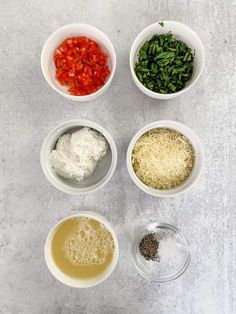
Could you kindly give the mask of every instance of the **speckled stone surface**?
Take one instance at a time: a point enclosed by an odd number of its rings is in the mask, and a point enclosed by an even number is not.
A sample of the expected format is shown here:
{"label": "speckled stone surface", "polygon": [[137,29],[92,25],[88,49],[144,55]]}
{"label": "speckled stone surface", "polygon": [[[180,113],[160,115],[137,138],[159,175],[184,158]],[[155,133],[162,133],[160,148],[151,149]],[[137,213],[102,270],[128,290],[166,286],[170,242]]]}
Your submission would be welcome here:
{"label": "speckled stone surface", "polygon": [[[139,0],[102,1],[94,0],[46,1],[0,0],[0,143],[0,313],[7,314],[29,313],[128,314],[221,314],[236,313],[235,293],[236,289],[236,223],[235,200],[236,172],[235,147],[236,125],[235,121],[236,79],[235,72],[236,0]],[[134,133],[144,125],[158,119],[171,119],[185,123],[195,131],[204,145],[206,159],[204,173],[196,185],[186,193],[175,198],[159,199],[146,195],[133,184],[126,170],[125,157],[127,146]],[[134,37],[149,24],[164,19],[175,20],[186,23],[198,33],[206,48],[206,63],[203,75],[197,85],[185,95],[170,101],[153,100],[142,94],[135,86],[131,78],[128,63],[129,50]],[[40,54],[43,43],[56,28],[73,22],[90,23],[104,31],[113,41],[117,55],[117,71],[111,87],[103,96],[89,103],[73,103],[56,94],[46,83],[40,71]],[[101,190],[89,196],[69,196],[58,191],[47,182],[40,168],[39,154],[42,141],[49,131],[59,123],[75,117],[89,119],[99,123],[109,130],[116,142],[118,150],[118,163],[113,179]],[[116,269],[109,279],[100,285],[90,289],[78,290],[66,287],[53,278],[45,265],[43,253],[44,241],[49,230],[58,220],[82,209],[94,210],[106,216],[115,227],[120,245],[120,258]],[[190,240],[192,255],[191,263],[186,273],[176,281],[162,285],[148,282],[137,273],[131,260],[130,247],[137,228],[159,218],[177,224]]]}

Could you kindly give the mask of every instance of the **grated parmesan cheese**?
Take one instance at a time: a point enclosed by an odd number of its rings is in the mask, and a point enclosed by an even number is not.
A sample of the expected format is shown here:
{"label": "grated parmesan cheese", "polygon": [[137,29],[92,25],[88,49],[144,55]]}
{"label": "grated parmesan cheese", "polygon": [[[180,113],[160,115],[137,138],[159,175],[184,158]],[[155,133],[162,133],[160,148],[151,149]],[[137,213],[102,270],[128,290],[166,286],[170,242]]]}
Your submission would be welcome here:
{"label": "grated parmesan cheese", "polygon": [[192,146],[188,139],[185,136],[174,130],[161,128],[157,128],[149,131],[142,135],[135,144],[132,154],[132,162],[133,168],[136,174],[141,181],[148,186],[160,189],[167,189],[176,187],[185,181],[189,175],[193,167],[194,161],[194,151]]}

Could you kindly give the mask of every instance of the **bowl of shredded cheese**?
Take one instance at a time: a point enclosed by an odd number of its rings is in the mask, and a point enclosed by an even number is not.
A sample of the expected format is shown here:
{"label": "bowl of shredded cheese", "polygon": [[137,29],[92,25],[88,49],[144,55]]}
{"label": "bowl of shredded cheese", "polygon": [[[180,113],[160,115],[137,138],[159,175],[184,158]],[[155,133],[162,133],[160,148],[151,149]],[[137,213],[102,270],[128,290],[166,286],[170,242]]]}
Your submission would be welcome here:
{"label": "bowl of shredded cheese", "polygon": [[149,194],[158,197],[168,197],[177,195],[185,191],[197,180],[201,173],[203,167],[204,155],[202,146],[198,138],[191,129],[184,125],[174,121],[164,120],[154,122],[144,127],[135,134],[129,145],[127,153],[127,165],[128,171],[132,180],[140,189]]}

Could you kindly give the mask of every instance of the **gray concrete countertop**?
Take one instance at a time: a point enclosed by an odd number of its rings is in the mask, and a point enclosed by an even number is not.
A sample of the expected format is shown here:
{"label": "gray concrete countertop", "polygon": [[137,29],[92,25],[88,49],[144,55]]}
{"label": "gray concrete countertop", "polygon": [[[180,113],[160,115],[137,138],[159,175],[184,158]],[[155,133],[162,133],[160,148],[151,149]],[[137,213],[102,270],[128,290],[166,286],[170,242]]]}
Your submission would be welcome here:
{"label": "gray concrete countertop", "polygon": [[[0,313],[7,314],[29,313],[128,314],[169,314],[178,313],[211,314],[236,313],[235,293],[236,289],[236,231],[235,196],[236,177],[235,122],[236,79],[235,72],[236,0],[119,0],[94,0],[10,1],[0,0],[0,119],[1,125],[0,148]],[[133,134],[144,125],[158,119],[172,119],[186,124],[194,130],[204,144],[206,160],[203,176],[191,190],[175,198],[159,199],[146,195],[133,184],[127,172],[125,160],[126,149]],[[153,100],[141,93],[133,83],[128,66],[129,49],[134,38],[144,27],[159,20],[174,20],[186,23],[195,30],[203,41],[206,51],[206,63],[203,75],[195,87],[181,97],[168,101]],[[40,65],[40,54],[43,43],[55,29],[73,22],[90,23],[104,31],[113,41],[117,55],[117,70],[111,87],[103,96],[89,103],[73,103],[60,96],[49,87],[41,74]],[[102,124],[114,137],[118,150],[118,162],[117,169],[109,184],[95,194],[84,196],[72,196],[63,194],[48,183],[41,171],[39,160],[39,154],[42,141],[49,131],[58,124],[72,118],[86,118]],[[53,278],[45,265],[43,253],[44,242],[49,229],[60,219],[81,209],[94,210],[104,215],[115,227],[120,245],[120,258],[116,269],[109,279],[100,285],[90,289],[78,290],[66,287]],[[172,283],[160,285],[146,281],[136,271],[131,259],[130,246],[136,228],[158,218],[170,221],[179,226],[189,239],[192,252],[192,259],[189,268],[183,276]]]}

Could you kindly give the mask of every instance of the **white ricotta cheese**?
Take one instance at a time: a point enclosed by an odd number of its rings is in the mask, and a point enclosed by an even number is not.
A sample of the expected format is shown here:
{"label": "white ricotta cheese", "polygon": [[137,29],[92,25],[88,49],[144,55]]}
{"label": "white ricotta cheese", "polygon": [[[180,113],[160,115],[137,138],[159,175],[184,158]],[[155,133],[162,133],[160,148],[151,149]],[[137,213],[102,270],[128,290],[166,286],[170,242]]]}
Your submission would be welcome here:
{"label": "white ricotta cheese", "polygon": [[61,176],[65,178],[81,181],[85,178],[91,176],[95,169],[99,161],[106,155],[108,148],[108,144],[106,140],[102,135],[91,129],[85,127],[71,134],[65,134],[60,137],[57,142],[56,149],[52,151],[50,157],[52,166],[56,173]]}

